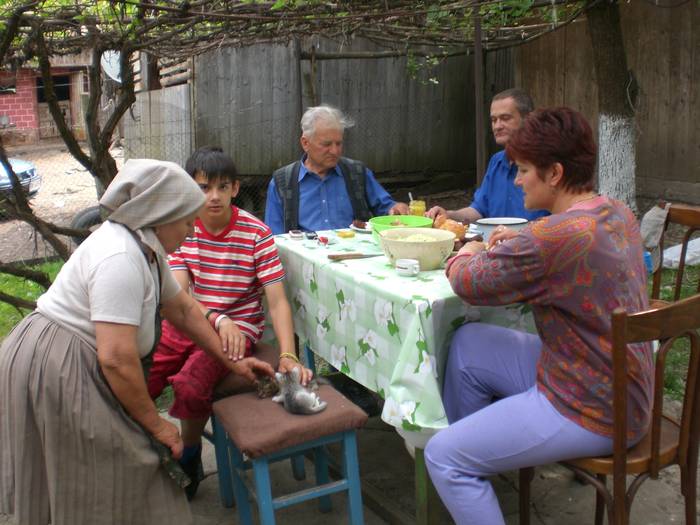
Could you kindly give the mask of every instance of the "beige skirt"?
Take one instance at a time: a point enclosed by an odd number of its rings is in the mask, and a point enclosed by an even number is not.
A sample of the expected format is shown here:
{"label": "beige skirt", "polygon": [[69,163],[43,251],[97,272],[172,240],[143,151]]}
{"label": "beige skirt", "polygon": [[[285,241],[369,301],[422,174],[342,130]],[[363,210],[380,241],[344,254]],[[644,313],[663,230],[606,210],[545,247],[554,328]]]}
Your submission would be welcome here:
{"label": "beige skirt", "polygon": [[5,340],[0,348],[0,514],[11,514],[21,525],[57,525],[188,524],[193,522],[184,493],[159,465],[159,459],[143,430],[127,415],[100,374],[95,349],[76,335],[35,311],[22,321]]}

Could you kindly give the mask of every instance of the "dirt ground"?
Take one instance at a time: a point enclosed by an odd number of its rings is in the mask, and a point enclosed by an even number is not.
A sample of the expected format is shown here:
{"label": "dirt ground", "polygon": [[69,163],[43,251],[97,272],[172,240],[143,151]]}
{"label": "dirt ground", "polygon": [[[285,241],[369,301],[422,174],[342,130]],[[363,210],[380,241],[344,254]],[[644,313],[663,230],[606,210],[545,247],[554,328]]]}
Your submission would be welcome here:
{"label": "dirt ground", "polygon": [[[43,219],[61,226],[68,226],[76,213],[86,208],[97,204],[97,196],[93,177],[87,171],[68,151],[65,145],[60,141],[43,141],[40,145],[7,147],[8,155],[33,162],[42,177],[42,186],[31,202],[36,214]],[[0,261],[7,262],[46,258],[54,253],[41,237],[37,236],[30,226],[19,221],[4,220],[0,225]],[[112,153],[120,166],[123,158],[121,149],[116,149]]]}

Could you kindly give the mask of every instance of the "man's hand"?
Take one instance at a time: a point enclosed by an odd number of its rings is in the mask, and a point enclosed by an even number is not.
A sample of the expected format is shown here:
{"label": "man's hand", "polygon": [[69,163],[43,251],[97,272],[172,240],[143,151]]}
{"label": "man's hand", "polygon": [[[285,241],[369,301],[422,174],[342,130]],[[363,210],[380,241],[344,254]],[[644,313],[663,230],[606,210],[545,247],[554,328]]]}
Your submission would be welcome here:
{"label": "man's hand", "polygon": [[447,216],[447,210],[439,206],[434,206],[428,210],[425,214],[425,216],[430,218],[434,220],[439,216],[443,215]]}
{"label": "man's hand", "polygon": [[220,323],[218,333],[221,340],[224,353],[227,353],[230,359],[237,361],[244,358],[246,347],[246,338],[237,326],[235,322],[228,318],[223,318]]}
{"label": "man's hand", "polygon": [[279,362],[278,371],[283,374],[291,371],[298,366],[301,370],[300,380],[302,385],[306,386],[313,376],[313,372],[295,361],[287,357],[282,357]]}
{"label": "man's hand", "polygon": [[389,215],[409,215],[409,208],[407,204],[402,202],[397,202],[389,211]]}
{"label": "man's hand", "polygon": [[162,443],[170,449],[174,459],[180,459],[182,455],[184,445],[178,429],[174,424],[160,417],[159,427],[153,433],[153,437],[158,441]]}
{"label": "man's hand", "polygon": [[230,368],[233,373],[241,376],[253,383],[257,382],[258,377],[263,376],[274,377],[274,370],[270,364],[253,357],[249,357],[233,363]]}

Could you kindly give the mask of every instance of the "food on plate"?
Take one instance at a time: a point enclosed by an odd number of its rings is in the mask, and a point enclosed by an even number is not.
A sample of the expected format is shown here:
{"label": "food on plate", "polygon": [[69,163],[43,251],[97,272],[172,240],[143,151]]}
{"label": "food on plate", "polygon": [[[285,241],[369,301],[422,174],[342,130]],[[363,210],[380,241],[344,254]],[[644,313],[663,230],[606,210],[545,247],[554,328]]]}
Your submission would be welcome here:
{"label": "food on plate", "polygon": [[343,238],[351,238],[355,236],[355,233],[351,230],[340,230],[336,233],[338,237]]}
{"label": "food on plate", "polygon": [[360,229],[366,229],[367,225],[368,224],[364,221],[357,219],[356,219],[352,221],[352,226],[353,226]]}
{"label": "food on plate", "polygon": [[437,240],[435,237],[428,235],[420,233],[415,233],[417,234],[412,234],[405,237],[399,240],[410,242],[432,242]]}
{"label": "food on plate", "polygon": [[391,226],[405,226],[405,225],[401,220],[397,219],[390,223]]}
{"label": "food on plate", "polygon": [[[458,240],[464,238],[467,229],[465,225],[457,221],[450,219],[445,219],[438,225],[434,227],[453,232]],[[441,217],[445,216],[439,216],[438,219]]]}

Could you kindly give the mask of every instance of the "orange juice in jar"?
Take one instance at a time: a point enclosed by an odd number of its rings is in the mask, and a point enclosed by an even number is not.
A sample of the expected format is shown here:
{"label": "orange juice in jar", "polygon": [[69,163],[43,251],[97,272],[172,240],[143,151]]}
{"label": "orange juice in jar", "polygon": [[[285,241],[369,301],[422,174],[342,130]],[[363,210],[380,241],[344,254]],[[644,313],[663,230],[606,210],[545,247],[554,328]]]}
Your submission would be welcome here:
{"label": "orange juice in jar", "polygon": [[409,215],[424,216],[426,209],[426,202],[423,200],[411,200],[409,203]]}

